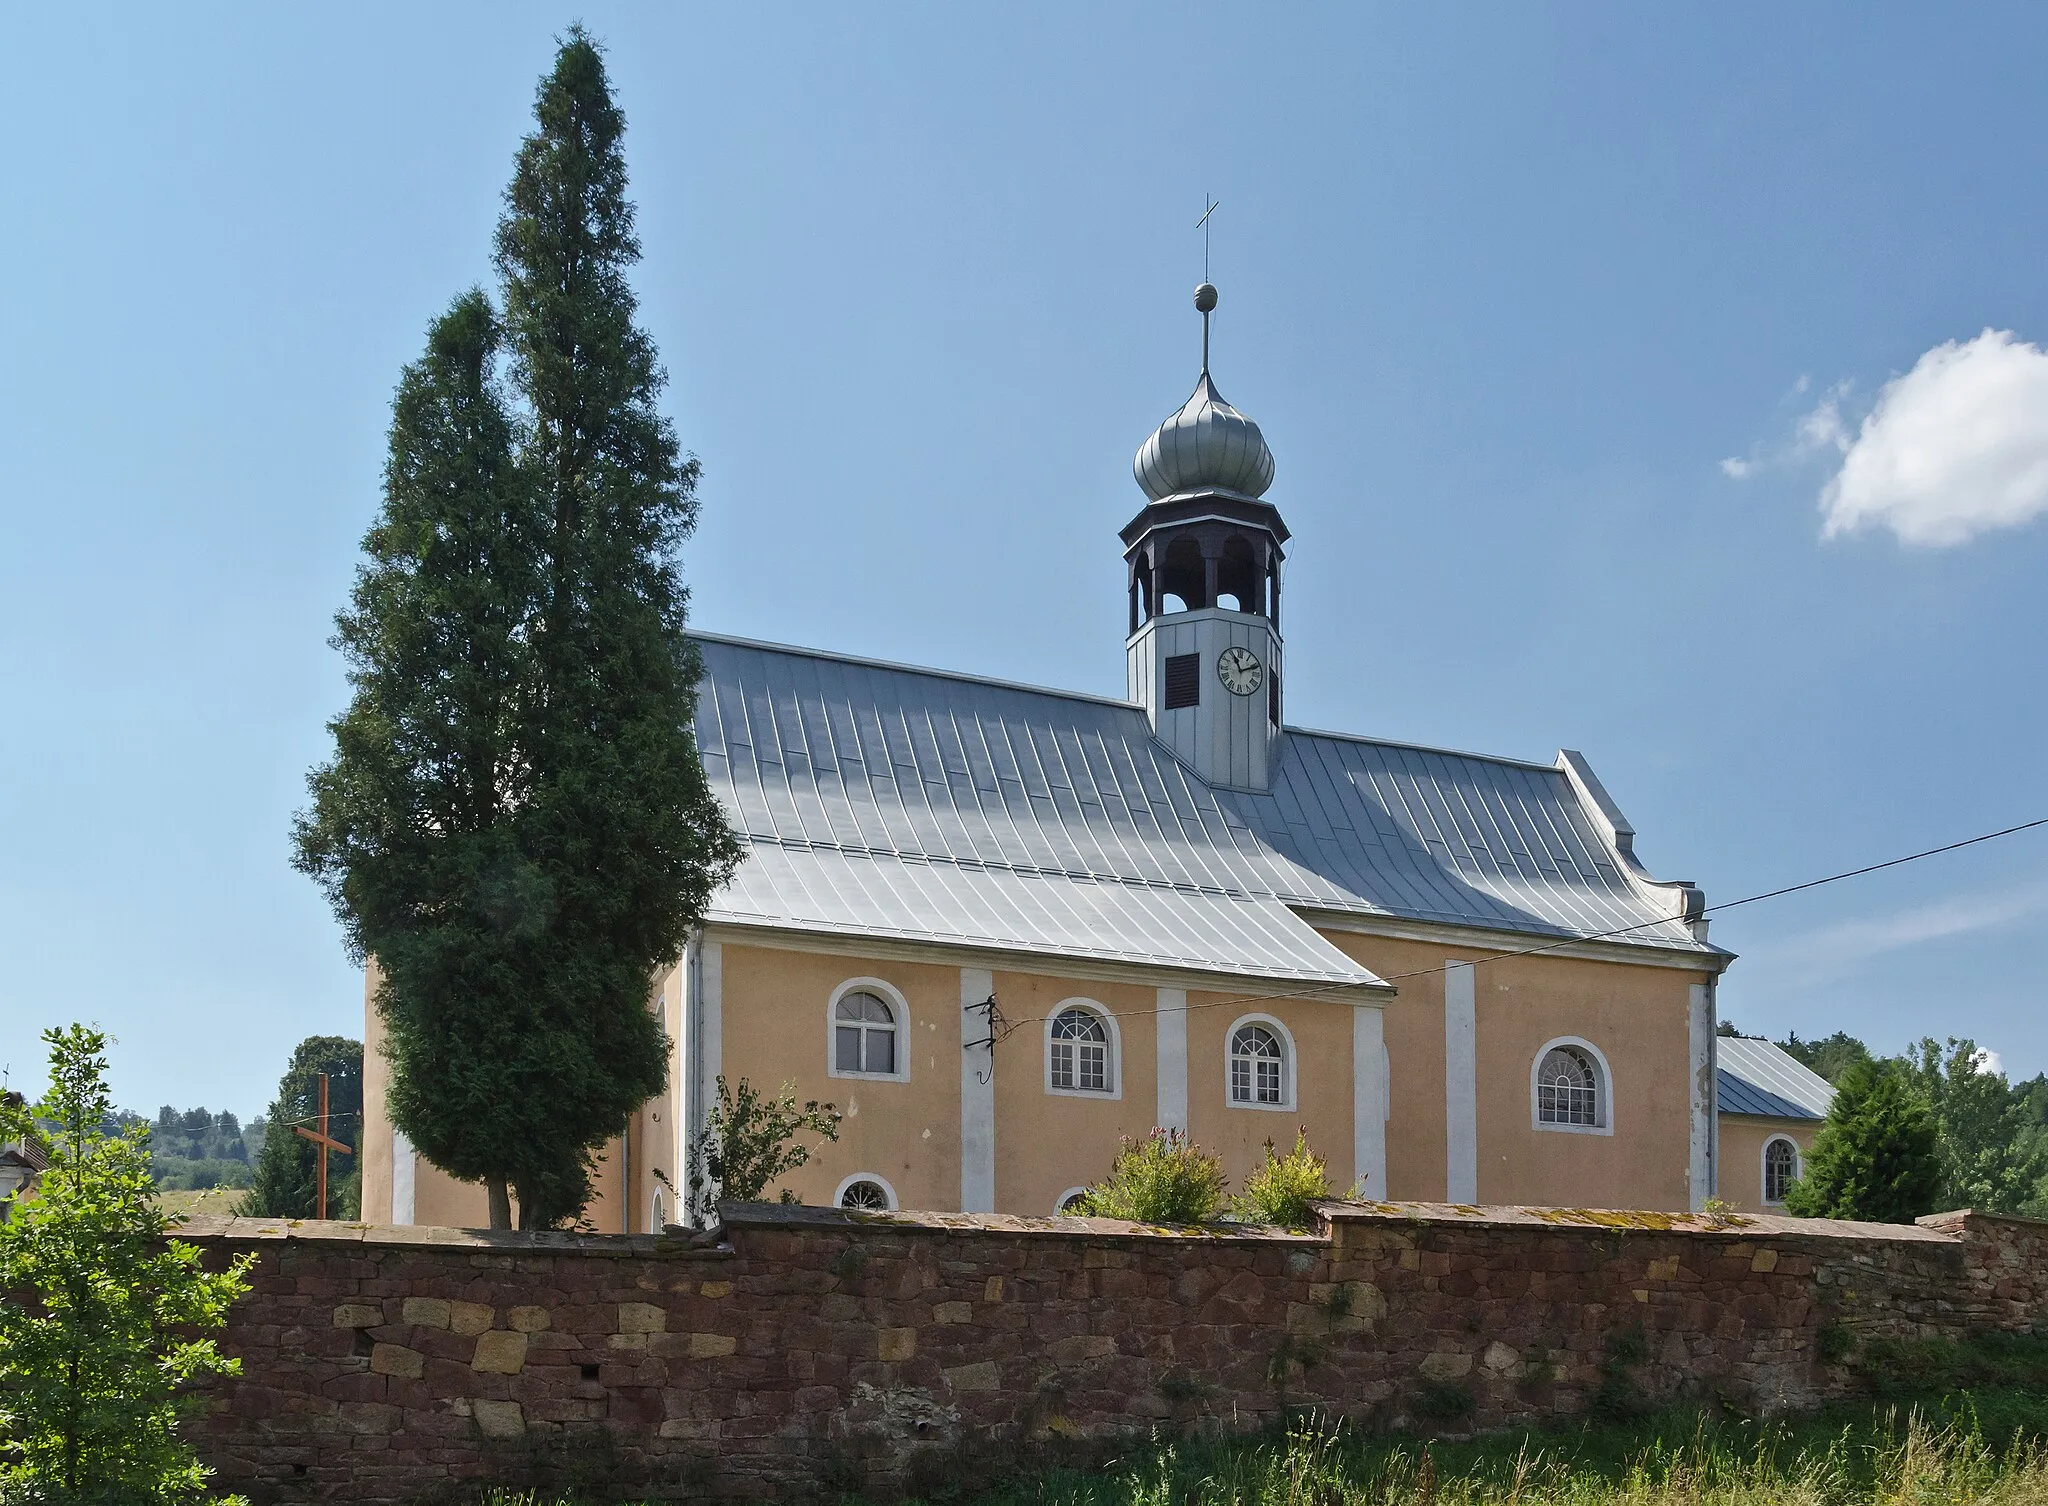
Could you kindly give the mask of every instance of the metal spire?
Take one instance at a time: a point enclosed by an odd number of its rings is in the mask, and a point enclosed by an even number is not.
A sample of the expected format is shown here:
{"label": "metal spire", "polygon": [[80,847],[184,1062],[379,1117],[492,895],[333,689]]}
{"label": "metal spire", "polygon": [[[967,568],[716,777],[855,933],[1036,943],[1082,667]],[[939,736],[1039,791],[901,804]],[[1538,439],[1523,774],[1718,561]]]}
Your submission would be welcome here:
{"label": "metal spire", "polygon": [[1209,279],[1210,267],[1211,217],[1220,204],[1205,193],[1205,212],[1195,226],[1204,232],[1204,269],[1202,282],[1195,291],[1195,305],[1203,320],[1203,339],[1202,372],[1207,375],[1210,362],[1210,315],[1218,301],[1217,291]]}

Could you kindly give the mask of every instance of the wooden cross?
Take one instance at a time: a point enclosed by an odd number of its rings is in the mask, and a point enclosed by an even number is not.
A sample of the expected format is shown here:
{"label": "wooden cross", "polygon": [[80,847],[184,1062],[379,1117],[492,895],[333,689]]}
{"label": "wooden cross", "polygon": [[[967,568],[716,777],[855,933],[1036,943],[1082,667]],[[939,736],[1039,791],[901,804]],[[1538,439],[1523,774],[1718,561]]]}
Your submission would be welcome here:
{"label": "wooden cross", "polygon": [[294,1126],[294,1133],[314,1142],[319,1148],[316,1175],[316,1217],[324,1221],[327,1217],[327,1157],[330,1150],[352,1156],[352,1148],[329,1135],[329,1075],[319,1074],[319,1110],[317,1131],[301,1126]]}

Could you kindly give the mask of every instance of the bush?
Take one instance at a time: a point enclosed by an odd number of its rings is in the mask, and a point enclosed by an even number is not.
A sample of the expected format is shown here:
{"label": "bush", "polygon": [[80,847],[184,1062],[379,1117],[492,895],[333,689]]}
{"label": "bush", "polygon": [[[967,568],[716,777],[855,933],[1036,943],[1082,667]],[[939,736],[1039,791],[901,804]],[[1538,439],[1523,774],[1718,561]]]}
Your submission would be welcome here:
{"label": "bush", "polygon": [[1155,1129],[1143,1142],[1125,1139],[1106,1179],[1088,1188],[1072,1210],[1079,1214],[1150,1223],[1202,1223],[1214,1217],[1221,1208],[1226,1180],[1219,1159],[1190,1142],[1179,1130]]}
{"label": "bush", "polygon": [[1842,1077],[1825,1123],[1808,1157],[1806,1173],[1786,1192],[1786,1210],[1800,1216],[1906,1223],[1935,1209],[1942,1177],[1934,1115],[1895,1070],[1865,1062],[1851,1067]]}
{"label": "bush", "polygon": [[1312,1217],[1312,1203],[1334,1196],[1325,1161],[1310,1150],[1303,1127],[1298,1129],[1295,1147],[1284,1157],[1276,1157],[1272,1140],[1265,1141],[1263,1162],[1247,1179],[1241,1194],[1234,1200],[1233,1212],[1246,1221],[1296,1228],[1306,1227]]}

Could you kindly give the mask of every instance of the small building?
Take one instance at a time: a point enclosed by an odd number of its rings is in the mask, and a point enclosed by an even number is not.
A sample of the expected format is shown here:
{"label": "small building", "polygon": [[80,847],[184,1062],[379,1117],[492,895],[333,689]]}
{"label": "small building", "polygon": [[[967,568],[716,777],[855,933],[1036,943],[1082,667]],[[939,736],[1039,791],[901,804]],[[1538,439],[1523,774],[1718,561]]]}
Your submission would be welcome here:
{"label": "small building", "polygon": [[[0,1141],[0,1223],[6,1220],[16,1199],[34,1192],[38,1179],[48,1164],[42,1148],[31,1140]],[[20,1093],[8,1092],[0,1096],[0,1105],[17,1110],[25,1106],[25,1100]]]}
{"label": "small building", "polygon": [[1806,1156],[1832,1104],[1833,1085],[1768,1040],[1724,1036],[1717,1041],[1717,1108],[1719,1143],[1718,1197],[1741,1212],[1770,1212],[1782,1207],[1786,1188],[1803,1173]]}

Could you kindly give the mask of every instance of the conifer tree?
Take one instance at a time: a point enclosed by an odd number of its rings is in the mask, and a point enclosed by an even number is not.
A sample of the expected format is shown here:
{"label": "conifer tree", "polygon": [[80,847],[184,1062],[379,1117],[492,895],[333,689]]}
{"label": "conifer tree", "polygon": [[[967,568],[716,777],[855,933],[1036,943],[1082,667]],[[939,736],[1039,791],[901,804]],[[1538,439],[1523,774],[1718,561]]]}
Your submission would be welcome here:
{"label": "conifer tree", "polygon": [[1902,1073],[1894,1065],[1863,1061],[1849,1067],[1841,1078],[1827,1119],[1809,1155],[1804,1175],[1787,1191],[1786,1208],[1795,1215],[1906,1224],[1935,1209],[1942,1178],[1935,1119],[1928,1105],[1912,1092]]}
{"label": "conifer tree", "polygon": [[242,1215],[313,1218],[317,1210],[316,1160],[319,1148],[293,1130],[298,1126],[315,1127],[319,1108],[318,1079],[323,1073],[329,1077],[328,1107],[331,1135],[356,1150],[349,1158],[330,1153],[328,1217],[351,1220],[359,1214],[363,1054],[363,1043],[343,1037],[316,1036],[304,1039],[294,1051],[267,1116],[266,1135],[260,1146],[251,1187],[236,1209]]}
{"label": "conifer tree", "polygon": [[427,356],[406,371],[394,407],[385,506],[337,640],[351,662],[354,702],[333,725],[337,755],[310,777],[314,803],[297,824],[297,863],[326,886],[357,955],[374,959],[390,1064],[389,1116],[433,1163],[489,1188],[494,1226],[508,1223],[513,1192],[528,1227],[572,1217],[588,1202],[590,1158],[665,1081],[669,1044],[649,1005],[656,975],[671,964],[740,854],[701,769],[691,728],[700,662],[684,630],[685,597],[675,553],[695,525],[697,468],[655,406],[663,378],[625,276],[639,255],[622,148],[624,126],[595,43],[573,28],[538,91],[538,129],[522,144],[496,240],[503,320],[482,293],[466,294],[431,331]]}

